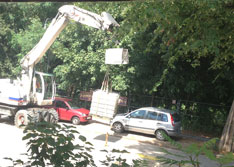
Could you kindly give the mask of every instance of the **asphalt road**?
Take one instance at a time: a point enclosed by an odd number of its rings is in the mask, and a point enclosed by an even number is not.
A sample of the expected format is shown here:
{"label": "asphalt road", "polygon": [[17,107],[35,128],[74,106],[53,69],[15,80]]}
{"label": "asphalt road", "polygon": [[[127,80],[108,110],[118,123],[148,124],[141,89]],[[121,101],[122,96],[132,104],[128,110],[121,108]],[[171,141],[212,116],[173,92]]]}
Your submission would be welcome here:
{"label": "asphalt road", "polygon": [[[128,133],[116,134],[112,131],[108,125],[93,121],[87,124],[83,124],[76,126],[78,132],[87,138],[87,140],[93,144],[95,149],[93,150],[92,154],[97,165],[101,166],[99,160],[105,160],[106,154],[99,151],[104,149],[107,150],[117,149],[120,150],[126,150],[131,153],[121,155],[122,158],[126,158],[129,164],[134,159],[146,159],[149,163],[148,167],[159,166],[166,166],[160,164],[156,162],[158,156],[162,156],[171,158],[178,159],[178,157],[164,154],[161,149],[164,148],[173,154],[182,155],[186,156],[181,152],[177,150],[170,148],[168,142],[162,142],[155,139],[154,136],[146,135],[135,133]],[[10,122],[8,118],[0,118],[0,130],[1,134],[0,139],[0,167],[4,167],[12,164],[7,160],[2,159],[5,157],[9,157],[15,159],[19,159],[26,160],[25,156],[19,155],[27,152],[26,142],[21,140],[23,136],[23,130],[17,128]],[[215,167],[219,165],[203,156],[199,156],[199,160],[201,163],[201,167]],[[60,122],[60,124],[66,124],[71,125],[70,123],[64,122]]]}

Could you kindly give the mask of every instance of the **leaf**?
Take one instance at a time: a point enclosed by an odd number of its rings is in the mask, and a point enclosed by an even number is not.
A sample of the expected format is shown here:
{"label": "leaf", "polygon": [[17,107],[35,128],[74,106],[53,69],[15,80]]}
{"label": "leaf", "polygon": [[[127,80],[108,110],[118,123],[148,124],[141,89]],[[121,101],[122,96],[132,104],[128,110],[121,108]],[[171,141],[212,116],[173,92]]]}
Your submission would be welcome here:
{"label": "leaf", "polygon": [[93,144],[89,142],[85,142],[85,144],[92,146],[93,146]]}
{"label": "leaf", "polygon": [[227,165],[232,162],[234,162],[234,157],[233,153],[229,152],[229,153],[218,156],[216,160],[221,164],[223,165]]}
{"label": "leaf", "polygon": [[70,133],[79,134],[80,134],[78,131],[74,130],[70,130]]}
{"label": "leaf", "polygon": [[168,149],[161,148],[161,151],[169,155],[171,155],[182,158],[185,158],[187,156],[180,155],[176,153],[173,153],[167,150]]}
{"label": "leaf", "polygon": [[84,142],[86,141],[86,137],[85,137],[81,135],[80,134],[79,139]]}
{"label": "leaf", "polygon": [[6,157],[2,158],[8,160],[13,161],[13,159],[8,157]]}
{"label": "leaf", "polygon": [[27,140],[27,139],[36,137],[36,134],[28,133],[21,139],[23,140]]}
{"label": "leaf", "polygon": [[183,149],[186,153],[191,154],[198,154],[196,153],[200,152],[200,150],[197,144],[191,143],[193,144],[191,144],[185,148]]}
{"label": "leaf", "polygon": [[124,150],[112,149],[111,152],[116,153],[130,153],[128,151]]}
{"label": "leaf", "polygon": [[108,153],[108,151],[106,150],[101,150],[99,151]]}
{"label": "leaf", "polygon": [[19,160],[15,160],[16,164],[24,164],[24,162],[22,160],[18,159]]}

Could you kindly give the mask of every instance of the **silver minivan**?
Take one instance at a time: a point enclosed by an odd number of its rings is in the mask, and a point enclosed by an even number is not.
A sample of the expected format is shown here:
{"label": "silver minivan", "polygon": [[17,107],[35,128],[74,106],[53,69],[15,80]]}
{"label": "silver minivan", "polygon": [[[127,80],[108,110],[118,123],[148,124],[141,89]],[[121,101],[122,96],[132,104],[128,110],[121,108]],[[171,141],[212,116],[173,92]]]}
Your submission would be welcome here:
{"label": "silver minivan", "polygon": [[181,126],[180,115],[176,111],[164,109],[161,109],[153,107],[143,107],[145,108],[140,108],[129,113],[125,114],[117,114],[111,122],[111,129],[113,129],[116,133],[120,133],[124,131],[131,131],[155,135],[155,137],[159,140],[165,140],[165,138],[163,135],[163,131],[166,135],[171,136],[179,136],[181,128]]}

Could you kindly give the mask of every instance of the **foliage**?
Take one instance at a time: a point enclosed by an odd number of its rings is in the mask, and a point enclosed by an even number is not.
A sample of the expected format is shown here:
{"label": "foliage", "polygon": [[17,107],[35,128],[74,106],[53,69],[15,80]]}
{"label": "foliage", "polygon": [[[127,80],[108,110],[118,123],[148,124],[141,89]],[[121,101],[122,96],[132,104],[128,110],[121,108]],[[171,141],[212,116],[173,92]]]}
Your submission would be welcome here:
{"label": "foliage", "polygon": [[[107,153],[106,158],[107,159],[99,162],[103,163],[101,164],[105,166],[116,167],[132,167],[130,166],[139,167],[143,167],[148,165],[148,163],[146,161],[137,159],[138,160],[133,160],[133,164],[128,164],[126,159],[123,159],[122,156],[127,153],[129,153],[129,152],[125,150],[120,150],[114,149],[110,151],[110,152],[106,150],[100,150],[103,152]],[[117,154],[116,153],[120,155],[118,156],[117,156],[113,154]]]}
{"label": "foliage", "polygon": [[[8,157],[4,158],[12,162],[13,166],[21,164],[28,167],[35,166],[39,167],[54,166],[60,166],[69,167],[78,166],[82,167],[91,166],[96,166],[93,156],[91,154],[92,150],[94,149],[92,144],[82,135],[75,129],[77,128],[73,126],[54,124],[46,122],[34,122],[26,126],[24,130],[24,136],[22,139],[27,141],[28,151],[27,155],[28,162],[25,162],[19,159],[18,160],[14,160]],[[114,149],[110,151],[105,150],[101,150],[108,154],[108,156],[106,156],[106,160],[101,161],[103,165],[116,167],[121,166],[130,167],[131,165],[127,163],[127,160],[120,157],[125,153],[129,153],[125,150],[120,150]],[[141,167],[146,162],[139,160],[133,160],[132,165]],[[120,156],[116,157],[116,153],[120,155]],[[77,144],[77,138],[78,137],[79,141]]]}
{"label": "foliage", "polygon": [[40,38],[44,30],[42,28],[47,18],[49,18],[55,15],[58,7],[62,4],[60,3],[6,3],[1,3],[0,8],[2,12],[0,15],[0,22],[1,28],[0,39],[1,43],[0,48],[1,53],[0,54],[0,63],[2,63],[0,71],[0,77],[18,77],[20,71],[20,67],[19,62],[23,56],[31,50],[35,45]]}
{"label": "foliage", "polygon": [[[172,0],[168,1],[148,0],[149,1],[123,2],[102,2],[68,3],[0,3],[0,18],[0,78],[18,77],[21,70],[19,63],[21,58],[31,50],[40,39],[46,28],[56,14],[59,7],[65,4],[74,4],[79,7],[99,14],[103,11],[109,12],[121,26],[110,32],[104,32],[73,22],[66,27],[36,67],[39,71],[55,73],[58,88],[66,92],[68,96],[77,97],[80,91],[96,90],[100,88],[106,72],[109,72],[114,90],[125,96],[144,94],[172,99],[181,100],[186,107],[184,115],[194,115],[198,118],[194,128],[200,129],[205,117],[209,119],[210,126],[216,129],[216,124],[221,127],[226,118],[228,110],[212,108],[205,108],[189,101],[195,101],[230,107],[234,94],[234,77],[233,73],[234,69],[233,31],[234,27],[233,10],[233,0],[212,1],[206,0]],[[128,48],[130,61],[129,65],[116,65],[112,66],[104,64],[104,57],[106,48]],[[141,98],[136,103],[141,104]],[[167,102],[161,106],[168,106]],[[188,117],[187,123],[191,122]]]}
{"label": "foliage", "polygon": [[[87,141],[87,139],[76,131],[74,126],[60,125],[53,124],[45,122],[38,123],[30,124],[24,129],[24,134],[23,140],[27,140],[28,151],[27,155],[28,162],[25,162],[19,159],[14,161],[12,158],[4,158],[11,161],[14,166],[21,164],[25,166],[61,166],[97,166],[91,153],[93,149],[94,145]],[[178,150],[180,150],[183,154],[174,153],[162,148],[162,151],[168,155],[176,157],[175,159],[171,158],[161,157],[157,157],[157,161],[161,162],[162,164],[183,166],[189,164],[190,164],[196,167],[200,167],[199,156],[203,154],[210,159],[217,162],[221,166],[226,166],[234,160],[234,156],[232,153],[217,155],[213,152],[216,147],[217,140],[216,138],[212,139],[200,146],[196,144],[191,144],[188,146],[184,147],[180,144],[176,142],[166,135],[163,136],[170,142],[170,144]],[[124,154],[128,154],[129,152],[125,150],[113,149],[109,151],[105,150],[99,150],[102,152],[106,153],[106,160],[100,160],[102,166],[117,167],[128,167],[132,166],[137,167],[148,166],[148,162],[139,159],[133,160],[131,164],[124,158]],[[76,140],[78,136],[79,141],[77,144]]]}
{"label": "foliage", "polygon": [[[104,63],[105,49],[115,47],[114,39],[116,32],[106,32],[82,25],[78,23],[67,26],[63,33],[60,35],[59,40],[61,44],[54,52],[57,56],[63,63],[55,68],[54,73],[58,76],[59,88],[65,90],[67,90],[76,94],[80,91],[84,90],[95,89],[100,88],[105,74],[108,68]],[[100,14],[104,6],[102,3],[76,3],[75,5],[84,9],[95,12]],[[112,9],[110,10],[116,9],[115,12],[119,8],[118,4],[110,3],[105,3],[105,8]],[[117,87],[124,87],[124,83],[120,82]],[[114,16],[118,14],[114,12],[110,13]],[[111,75],[113,74],[111,71]]]}
{"label": "foliage", "polygon": [[[17,60],[15,56],[12,56],[10,55],[15,53],[11,50],[11,46],[9,42],[11,39],[12,33],[13,33],[11,28],[9,24],[6,23],[5,17],[3,13],[1,13],[0,16],[0,53],[0,77],[12,76],[11,75],[11,74],[14,68],[13,63],[14,65],[15,60]],[[0,10],[1,10],[7,6],[0,6]]]}
{"label": "foliage", "polygon": [[[130,66],[137,70],[134,78],[136,81],[130,86],[135,87],[137,82],[137,86],[142,86],[137,91],[144,91],[145,84],[147,88],[147,92],[155,92],[159,95],[183,99],[187,100],[190,99],[216,103],[220,103],[224,97],[228,99],[229,103],[232,101],[232,94],[226,93],[225,89],[231,88],[233,77],[230,75],[233,70],[233,40],[231,37],[233,33],[233,17],[231,19],[233,2],[229,1],[216,1],[184,0],[180,1],[174,0],[172,1],[148,1],[144,3],[139,2],[132,5],[124,11],[128,17],[122,21],[123,26],[126,33],[123,32],[125,38],[130,38],[129,44],[134,47],[134,56],[130,60]],[[213,94],[213,98],[206,98],[211,94]],[[231,80],[227,81],[225,77],[229,77]],[[130,30],[127,30],[130,24]],[[219,21],[217,23],[217,16]],[[138,81],[142,81],[142,84]]]}
{"label": "foliage", "polygon": [[164,164],[172,165],[176,165],[180,167],[183,166],[187,165],[185,164],[190,164],[195,167],[199,167],[200,166],[199,157],[200,155],[205,154],[206,157],[214,161],[218,162],[219,166],[226,166],[232,162],[234,161],[234,157],[233,153],[229,153],[221,155],[217,155],[214,153],[218,139],[216,138],[214,138],[206,142],[201,146],[198,146],[198,145],[194,143],[184,147],[179,143],[176,142],[166,135],[164,133],[164,137],[170,142],[170,144],[183,153],[183,155],[170,152],[168,150],[164,149],[161,150],[168,155],[171,155],[181,160],[176,160],[172,158],[160,157],[158,157],[160,162],[162,162]]}
{"label": "foliage", "polygon": [[[88,165],[95,166],[93,159],[90,153],[93,148],[92,144],[86,141],[86,138],[78,133],[73,126],[69,126],[65,125],[62,126],[57,124],[52,124],[45,122],[39,122],[41,123],[30,124],[26,127],[24,131],[25,135],[22,140],[27,140],[28,150],[29,166],[50,166],[48,165],[57,166],[86,166]],[[74,144],[75,139],[77,134],[79,139],[81,143]]]}
{"label": "foliage", "polygon": [[[233,37],[233,19],[232,15],[233,1],[216,1],[184,0],[180,1],[175,0],[171,1],[156,1],[138,2],[130,4],[120,13],[127,16],[121,23],[121,31],[122,41],[125,41],[125,45],[130,47],[131,54],[129,67],[128,68],[131,72],[129,85],[131,94],[150,94],[164,98],[180,100],[187,108],[181,112],[185,115],[196,118],[197,122],[194,122],[194,129],[205,129],[199,125],[207,124],[220,133],[225,121],[228,114],[228,109],[222,109],[222,106],[230,106],[233,96],[233,63]],[[209,108],[202,105],[197,105],[195,101],[215,104]],[[194,119],[185,119],[185,121],[194,121]],[[220,104],[220,108],[215,106]],[[140,103],[145,100],[141,99]],[[164,106],[168,106],[165,102]]]}

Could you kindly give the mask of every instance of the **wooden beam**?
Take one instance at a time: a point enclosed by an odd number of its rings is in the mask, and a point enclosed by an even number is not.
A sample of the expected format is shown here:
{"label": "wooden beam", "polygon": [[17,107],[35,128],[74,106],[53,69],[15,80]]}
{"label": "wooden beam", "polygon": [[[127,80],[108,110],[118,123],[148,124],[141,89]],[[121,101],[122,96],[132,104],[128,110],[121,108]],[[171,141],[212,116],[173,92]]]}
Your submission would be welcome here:
{"label": "wooden beam", "polygon": [[220,151],[229,152],[234,152],[234,99],[228,116],[224,129],[223,130],[223,131],[219,145],[219,149]]}

